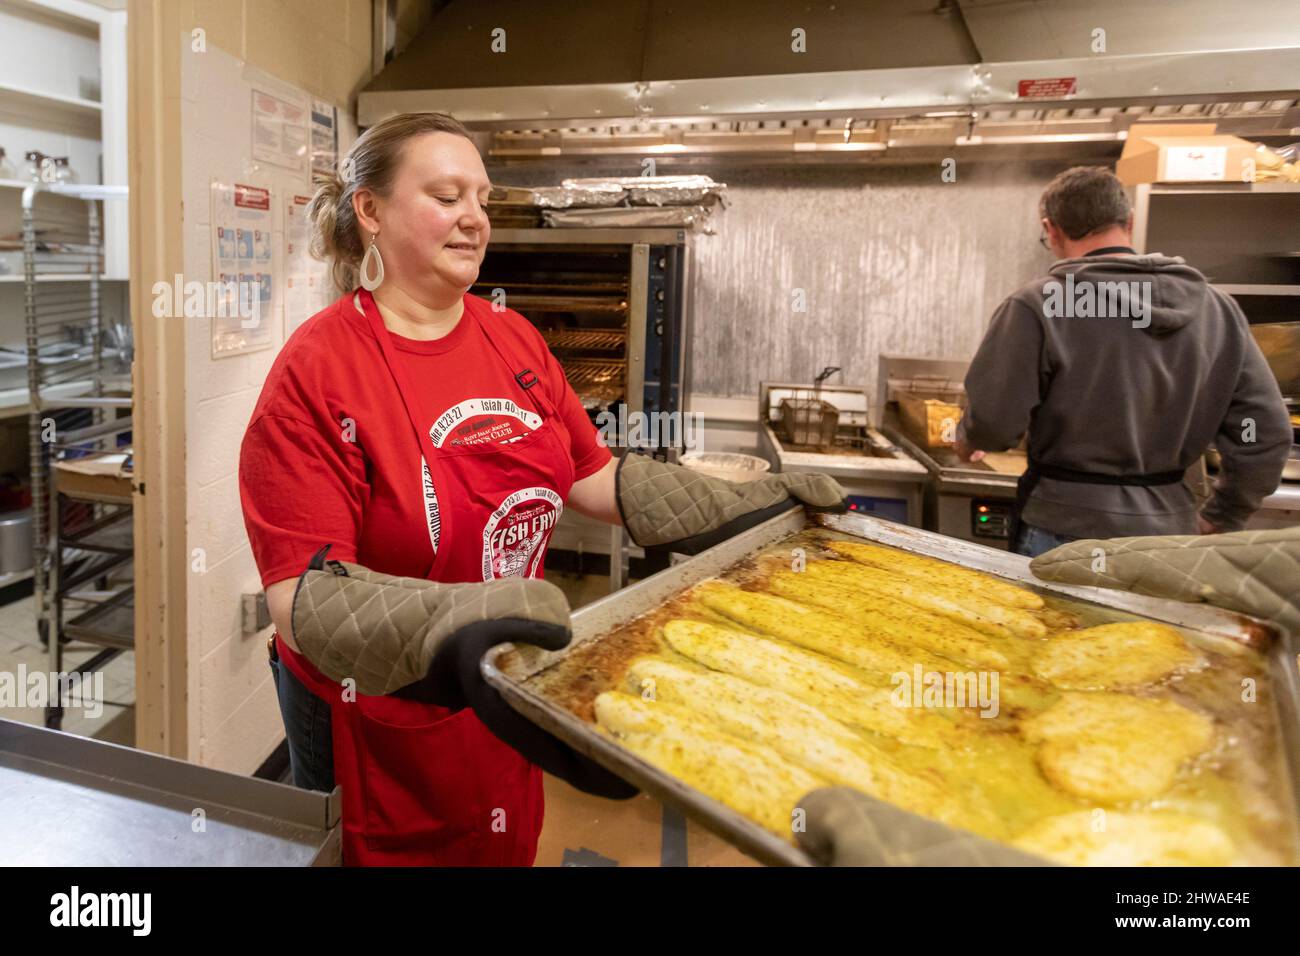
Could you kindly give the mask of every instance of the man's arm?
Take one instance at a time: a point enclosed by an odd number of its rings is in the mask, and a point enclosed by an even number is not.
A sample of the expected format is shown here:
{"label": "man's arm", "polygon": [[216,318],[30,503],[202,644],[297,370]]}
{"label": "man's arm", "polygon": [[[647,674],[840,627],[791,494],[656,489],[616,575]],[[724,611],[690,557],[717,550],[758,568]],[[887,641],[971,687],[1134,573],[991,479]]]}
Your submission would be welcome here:
{"label": "man's arm", "polygon": [[1040,402],[1039,376],[1044,333],[1039,318],[1027,303],[1013,297],[1005,300],[995,313],[965,378],[968,406],[958,428],[958,450],[1003,451],[1017,444],[1028,428],[1031,412]]}
{"label": "man's arm", "polygon": [[1276,380],[1257,344],[1247,330],[1245,355],[1227,414],[1214,443],[1221,456],[1221,463],[1213,494],[1202,510],[1201,517],[1217,531],[1235,531],[1243,528],[1247,519],[1257,510],[1265,497],[1277,490],[1292,442],[1292,432],[1286,407]]}

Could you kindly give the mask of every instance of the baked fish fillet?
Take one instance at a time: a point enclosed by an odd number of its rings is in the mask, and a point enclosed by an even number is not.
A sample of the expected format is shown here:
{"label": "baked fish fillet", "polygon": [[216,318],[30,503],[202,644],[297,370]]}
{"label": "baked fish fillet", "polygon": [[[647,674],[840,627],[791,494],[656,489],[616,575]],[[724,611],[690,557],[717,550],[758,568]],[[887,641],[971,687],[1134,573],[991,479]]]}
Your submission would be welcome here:
{"label": "baked fish fillet", "polygon": [[1211,747],[1215,739],[1213,721],[1173,701],[1138,697],[1108,692],[1067,692],[1049,709],[1022,722],[1022,731],[1028,741],[1041,743],[1036,757],[1044,775],[1058,788],[1082,798],[1108,804],[1155,798],[1170,787],[1181,764]]}
{"label": "baked fish fillet", "polygon": [[961,826],[970,814],[963,811],[960,802],[931,781],[903,769],[882,749],[819,710],[779,690],[756,685],[738,677],[656,657],[642,657],[630,664],[627,679],[632,693],[650,694],[657,701],[683,707],[712,721],[720,729],[735,736],[772,747],[784,757],[836,784],[850,786],[910,811]]}
{"label": "baked fish fillet", "polygon": [[1232,841],[1218,826],[1196,817],[1177,813],[1129,813],[1107,810],[1102,816],[1087,810],[1045,818],[1030,826],[1013,841],[1017,847],[1069,865],[1092,866],[1219,866],[1231,863],[1235,853]]}
{"label": "baked fish fillet", "polygon": [[887,594],[896,599],[943,616],[993,637],[1006,639],[1015,637],[1042,638],[1049,632],[1046,623],[1030,611],[1001,604],[991,597],[963,588],[944,587],[941,582],[921,579],[853,561],[812,560],[807,563],[804,573],[815,579],[822,579],[846,586]]}
{"label": "baked fish fillet", "polygon": [[707,667],[786,694],[843,723],[911,745],[930,748],[964,745],[974,732],[933,711],[895,706],[893,691],[873,685],[844,664],[788,644],[697,621],[674,620],[664,624],[663,635],[671,649]]}
{"label": "baked fish fillet", "polygon": [[831,541],[826,543],[830,549],[857,562],[925,581],[929,586],[955,589],[959,591],[973,591],[1001,604],[1036,611],[1044,607],[1042,598],[1030,591],[985,573],[956,566],[950,563],[875,544],[838,541]]}
{"label": "baked fish fillet", "polygon": [[1174,627],[1154,622],[1122,622],[1062,633],[1053,637],[1038,650],[1033,660],[1034,672],[1059,687],[1072,690],[1099,690],[1141,686],[1159,681],[1173,673],[1194,666],[1200,659]]}
{"label": "baked fish fillet", "polygon": [[648,701],[617,691],[600,693],[595,702],[596,723],[628,749],[661,770],[755,821],[793,843],[793,812],[803,795],[827,785],[827,781],[788,761],[770,747],[748,742],[711,727],[704,718],[671,704]]}
{"label": "baked fish fillet", "polygon": [[878,684],[889,685],[893,675],[901,673],[909,674],[918,662],[925,670],[942,672],[951,668],[945,660],[918,648],[906,648],[878,636],[866,621],[856,622],[776,596],[746,590],[718,582],[706,582],[691,590],[690,598],[754,631],[776,637],[860,668]]}
{"label": "baked fish fillet", "polygon": [[891,589],[856,584],[838,576],[829,577],[814,570],[814,566],[841,562],[815,562],[802,572],[783,570],[774,572],[769,577],[768,586],[775,594],[800,603],[811,604],[833,612],[845,613],[873,634],[904,647],[914,644],[963,665],[1000,670],[1010,668],[1011,662],[1007,655],[990,644],[979,632],[948,617],[931,612],[913,603],[907,603]]}

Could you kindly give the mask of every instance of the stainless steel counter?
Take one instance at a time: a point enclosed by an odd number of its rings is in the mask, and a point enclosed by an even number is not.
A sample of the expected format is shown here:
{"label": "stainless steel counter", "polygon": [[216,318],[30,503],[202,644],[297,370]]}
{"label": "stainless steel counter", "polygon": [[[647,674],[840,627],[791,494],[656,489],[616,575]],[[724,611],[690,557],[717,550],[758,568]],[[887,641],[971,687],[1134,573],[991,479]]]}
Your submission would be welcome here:
{"label": "stainless steel counter", "polygon": [[1247,522],[1247,529],[1262,529],[1295,527],[1300,526],[1300,482],[1283,482],[1275,492],[1264,499],[1260,509]]}
{"label": "stainless steel counter", "polygon": [[340,864],[341,790],[326,794],[220,771],[122,746],[0,719],[0,866],[315,866]]}

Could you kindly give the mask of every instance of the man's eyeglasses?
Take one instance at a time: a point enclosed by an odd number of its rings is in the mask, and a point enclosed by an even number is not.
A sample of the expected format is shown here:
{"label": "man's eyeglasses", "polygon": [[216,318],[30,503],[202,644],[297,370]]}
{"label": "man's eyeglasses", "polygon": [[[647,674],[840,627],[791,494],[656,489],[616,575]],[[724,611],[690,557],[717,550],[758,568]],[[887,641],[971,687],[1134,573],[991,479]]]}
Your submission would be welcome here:
{"label": "man's eyeglasses", "polygon": [[1041,233],[1038,241],[1043,248],[1052,251],[1048,240],[1048,235],[1044,229]]}

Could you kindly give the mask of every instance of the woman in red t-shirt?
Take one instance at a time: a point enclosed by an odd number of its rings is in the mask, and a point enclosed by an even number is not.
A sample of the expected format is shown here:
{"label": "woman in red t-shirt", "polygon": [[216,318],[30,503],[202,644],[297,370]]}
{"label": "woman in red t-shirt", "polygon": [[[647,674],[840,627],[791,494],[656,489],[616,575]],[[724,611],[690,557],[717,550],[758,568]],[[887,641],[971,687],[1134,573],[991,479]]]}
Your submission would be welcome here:
{"label": "woman in red t-shirt", "polygon": [[349,864],[531,864],[542,819],[541,765],[592,792],[618,797],[635,791],[516,716],[477,678],[477,659],[486,648],[509,639],[558,648],[568,641],[567,603],[541,576],[547,541],[565,506],[628,529],[640,545],[663,544],[666,525],[707,544],[790,506],[789,495],[830,507],[842,497],[837,487],[813,493],[774,478],[742,496],[729,486],[641,456],[626,476],[601,441],[539,333],[521,316],[466,294],[477,278],[491,229],[484,209],[491,183],[466,129],[442,113],[398,115],[364,132],[341,165],[344,176],[325,179],[311,203],[316,253],[332,259],[336,285],[351,290],[293,333],[267,378],[241,448],[240,487],[246,524],[276,630],[270,649],[296,784],[343,788],[343,857]]}

